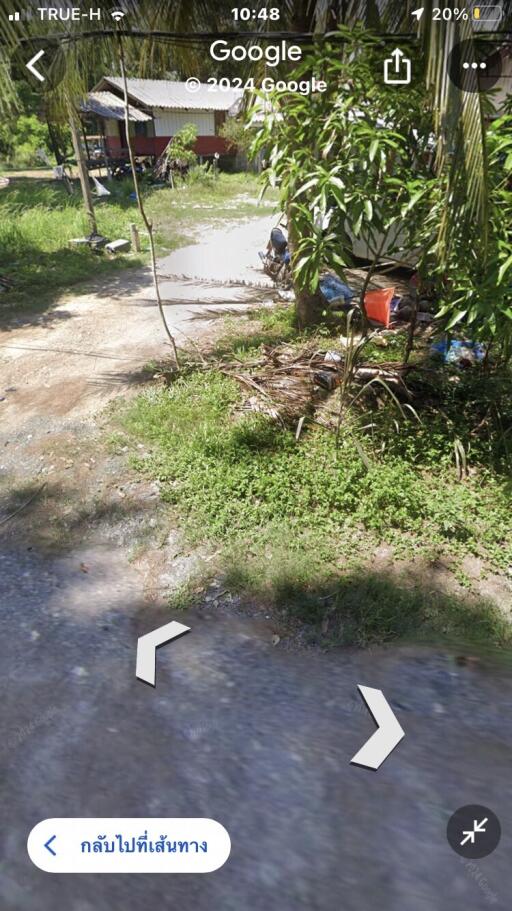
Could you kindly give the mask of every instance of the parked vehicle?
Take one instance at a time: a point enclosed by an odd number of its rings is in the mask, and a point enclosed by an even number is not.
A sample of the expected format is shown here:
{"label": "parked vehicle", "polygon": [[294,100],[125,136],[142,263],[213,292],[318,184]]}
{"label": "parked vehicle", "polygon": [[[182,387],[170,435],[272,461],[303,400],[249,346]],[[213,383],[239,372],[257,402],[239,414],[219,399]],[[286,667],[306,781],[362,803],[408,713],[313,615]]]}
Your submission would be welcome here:
{"label": "parked vehicle", "polygon": [[265,252],[260,251],[259,256],[262,262],[264,271],[275,283],[278,286],[286,289],[290,287],[292,281],[290,264],[291,256],[289,251],[287,238],[281,226],[277,226],[272,229],[269,241]]}
{"label": "parked vehicle", "polygon": [[[284,228],[282,223],[272,229],[269,241],[265,252],[259,252],[265,274],[272,278],[276,285],[282,288],[290,288],[292,283],[291,262],[291,256]],[[333,273],[325,273],[322,277],[319,284],[319,290],[327,306],[333,309],[339,309],[348,310],[353,309],[352,299],[355,293]]]}
{"label": "parked vehicle", "polygon": [[[112,177],[117,180],[121,180],[127,177],[132,177],[132,169],[130,161],[125,159],[119,159],[111,162]],[[143,176],[146,172],[147,168],[147,164],[145,160],[136,159],[135,165],[136,167],[136,172],[139,177]]]}

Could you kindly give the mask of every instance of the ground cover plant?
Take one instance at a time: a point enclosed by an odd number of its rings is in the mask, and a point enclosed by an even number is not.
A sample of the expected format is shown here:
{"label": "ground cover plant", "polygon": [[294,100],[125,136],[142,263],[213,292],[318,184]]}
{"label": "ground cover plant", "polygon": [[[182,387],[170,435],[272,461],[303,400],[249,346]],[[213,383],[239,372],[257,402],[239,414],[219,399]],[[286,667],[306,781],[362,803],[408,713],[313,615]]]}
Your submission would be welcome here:
{"label": "ground cover plant", "polygon": [[[0,273],[9,280],[9,291],[3,293],[0,302],[1,312],[8,314],[15,309],[43,309],[57,298],[58,292],[82,280],[118,270],[131,262],[125,257],[114,260],[108,259],[103,255],[95,255],[88,249],[78,249],[70,246],[70,239],[81,237],[86,233],[85,218],[79,193],[70,196],[62,185],[54,181],[25,178],[17,178],[0,191]],[[129,235],[130,221],[137,221],[123,186],[110,201],[102,203],[99,218],[102,232],[110,239]],[[143,262],[141,258],[132,262]]]}
{"label": "ground cover plant", "polygon": [[[244,410],[242,403],[247,394],[236,380],[217,370],[191,367],[166,388],[153,387],[129,407],[123,418],[124,430],[133,441],[144,441],[150,455],[135,462],[141,471],[159,480],[164,500],[172,506],[191,541],[219,544],[222,570],[228,587],[284,607],[301,620],[322,625],[335,617],[336,641],[366,643],[414,635],[452,637],[502,643],[509,640],[509,625],[494,607],[452,598],[435,590],[425,593],[410,569],[397,600],[397,587],[386,571],[372,572],[371,556],[381,544],[390,546],[394,560],[434,562],[441,558],[457,568],[467,554],[477,556],[490,571],[507,572],[512,564],[512,513],[510,507],[510,455],[506,441],[512,426],[512,410],[501,394],[510,380],[508,373],[486,378],[480,370],[462,372],[431,364],[411,382],[417,416],[401,414],[392,399],[386,396],[345,413],[340,437],[310,421],[297,440],[294,427],[282,427],[268,416]],[[260,314],[250,345],[251,332],[221,340],[218,351],[246,361],[281,336],[299,346],[305,337],[293,331],[289,309]],[[457,464],[457,440],[465,458],[462,476]],[[335,342],[324,331],[317,341],[327,347]]]}

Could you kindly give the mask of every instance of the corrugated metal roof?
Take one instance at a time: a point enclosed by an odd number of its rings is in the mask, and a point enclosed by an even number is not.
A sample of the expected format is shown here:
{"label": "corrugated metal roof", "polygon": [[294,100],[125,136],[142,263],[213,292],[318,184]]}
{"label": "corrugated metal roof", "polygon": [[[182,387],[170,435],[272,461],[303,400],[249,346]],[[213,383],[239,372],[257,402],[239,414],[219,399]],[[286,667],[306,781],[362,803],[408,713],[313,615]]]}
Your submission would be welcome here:
{"label": "corrugated metal roof", "polygon": [[[92,92],[87,95],[86,100],[79,106],[84,113],[90,113],[107,119],[124,120],[125,116],[125,111],[123,101],[112,93],[103,91]],[[130,121],[146,122],[151,120],[151,117],[147,114],[130,105],[129,108],[129,117]]]}
{"label": "corrugated metal roof", "polygon": [[[200,83],[196,91],[192,92],[187,88],[187,83],[169,80],[128,79],[127,83],[129,96],[149,108],[158,108],[180,110],[209,110],[228,111],[244,92],[238,89],[231,89],[223,91],[219,89],[212,91],[210,86],[204,83]],[[106,82],[119,90],[123,89],[122,79],[117,77],[104,77],[102,83]]]}

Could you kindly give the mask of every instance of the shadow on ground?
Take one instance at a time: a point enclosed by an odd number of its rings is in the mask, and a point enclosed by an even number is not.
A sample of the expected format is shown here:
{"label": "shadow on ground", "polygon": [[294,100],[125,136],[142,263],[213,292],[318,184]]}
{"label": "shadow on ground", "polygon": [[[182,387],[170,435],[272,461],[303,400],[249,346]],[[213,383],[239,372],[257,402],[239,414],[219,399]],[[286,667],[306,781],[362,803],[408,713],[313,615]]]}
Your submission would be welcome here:
{"label": "shadow on ground", "polygon": [[[0,330],[7,332],[26,326],[42,326],[50,328],[53,324],[72,317],[70,311],[54,310],[71,291],[76,296],[101,293],[102,297],[114,297],[118,299],[147,292],[150,276],[140,265],[140,260],[133,261],[126,257],[111,260],[102,254],[64,249],[49,253],[43,253],[35,248],[26,248],[21,256],[27,263],[27,268],[22,278],[18,279],[14,273],[11,277],[14,285],[0,296]],[[6,253],[0,259],[0,273],[9,276],[8,266],[9,258]]]}
{"label": "shadow on ground", "polygon": [[160,585],[162,598],[174,610],[210,608],[213,601],[222,612],[257,614],[261,612],[274,617],[285,638],[299,646],[348,646],[365,647],[400,641],[411,641],[484,650],[498,648],[509,654],[512,642],[511,616],[490,599],[471,593],[446,589],[446,574],[438,573],[433,565],[391,564],[378,569],[363,563],[349,572],[331,571],[315,579],[305,568],[306,553],[286,560],[281,552],[257,558],[227,550],[219,552],[210,562],[200,559],[184,582],[172,549],[161,551],[168,534],[169,517],[154,488],[148,489],[127,477],[124,486],[107,487],[95,496],[87,499],[60,482],[41,483],[40,479],[22,485],[1,498],[0,535],[9,546],[15,541],[26,551],[37,550],[52,556],[70,556],[82,546],[115,541],[128,554],[140,553],[151,566],[151,550],[158,550],[158,578],[152,578],[152,590]]}
{"label": "shadow on ground", "polygon": [[14,543],[26,550],[38,550],[51,556],[69,555],[85,541],[105,543],[113,540],[129,554],[144,541],[145,545],[155,531],[160,511],[156,493],[152,489],[132,480],[128,473],[123,480],[110,484],[107,476],[105,484],[98,487],[93,477],[90,492],[86,493],[84,478],[70,479],[69,484],[59,481],[41,481],[41,477],[14,487],[0,495],[0,541],[4,541],[6,546]]}
{"label": "shadow on ground", "polygon": [[[257,572],[244,561],[225,566],[213,588],[214,599],[229,611],[232,602],[240,609],[270,611],[283,623],[283,635],[298,644],[323,647],[346,646],[362,648],[399,642],[414,642],[418,644],[472,649],[481,652],[501,650],[503,656],[512,657],[512,629],[510,613],[502,610],[490,599],[466,592],[456,593],[443,588],[444,580],[435,577],[427,566],[407,566],[378,570],[363,565],[346,574],[333,573],[317,585],[310,585],[276,564],[271,580],[267,571],[265,581],[259,582]],[[190,595],[187,604],[199,605],[201,596]],[[186,604],[182,597],[172,598],[170,604]],[[222,595],[215,597],[215,585]]]}

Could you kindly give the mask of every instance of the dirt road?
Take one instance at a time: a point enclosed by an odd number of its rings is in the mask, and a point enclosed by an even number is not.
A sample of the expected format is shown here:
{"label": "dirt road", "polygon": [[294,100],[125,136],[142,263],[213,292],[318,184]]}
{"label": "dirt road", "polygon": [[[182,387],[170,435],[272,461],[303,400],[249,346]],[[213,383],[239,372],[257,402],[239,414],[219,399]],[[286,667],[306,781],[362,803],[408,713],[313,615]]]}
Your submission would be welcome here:
{"label": "dirt road", "polygon": [[[170,353],[158,315],[149,269],[142,269],[93,285],[88,293],[66,298],[53,310],[29,324],[0,333],[0,417],[2,433],[48,420],[52,426],[68,414],[75,419],[94,413],[137,379],[137,372],[148,361]],[[268,216],[243,222],[235,228],[214,230],[200,244],[181,248],[159,262],[160,275],[184,275],[184,280],[162,281],[162,295],[166,302],[166,317],[179,345],[209,329],[201,316],[211,310],[241,310],[255,301],[259,303],[272,298],[271,282],[260,270],[257,251],[265,246],[274,218]],[[261,285],[261,292],[240,284],[244,282]],[[237,282],[234,286],[222,287],[222,280]]]}
{"label": "dirt road", "polygon": [[[108,451],[102,441],[100,409],[131,388],[145,360],[162,354],[164,346],[147,272],[62,304],[47,322],[3,334],[0,351],[2,517],[23,501],[22,483],[47,486],[22,512],[2,526],[0,642],[2,685],[0,793],[4,822],[0,903],[2,911],[135,911],[162,906],[190,911],[462,911],[489,907],[508,909],[512,880],[509,857],[512,811],[510,781],[512,684],[508,674],[489,660],[463,660],[440,649],[395,649],[323,653],[286,647],[285,631],[254,604],[249,612],[213,586],[200,610],[176,618],[192,627],[188,636],[159,651],[156,690],[135,680],[136,638],[170,620],[165,593],[175,577],[188,572],[193,558],[172,534],[159,541],[158,490],[130,474],[122,457]],[[223,869],[205,876],[51,875],[34,868],[26,853],[26,835],[39,820],[56,816],[215,817],[231,834],[232,854]],[[162,272],[207,278],[261,277],[250,270],[255,248],[267,238],[268,219],[216,235],[160,264]],[[445,829],[450,813],[467,802],[489,806],[500,818],[504,835],[496,852],[472,866],[456,855],[446,842]],[[376,727],[358,699],[357,683],[383,689],[406,732],[404,740],[377,773],[350,765],[350,759]],[[190,334],[209,330],[191,317],[214,300],[246,307],[251,291],[183,280],[167,284],[169,322]],[[149,535],[148,552],[140,559],[132,546],[145,528]]]}

